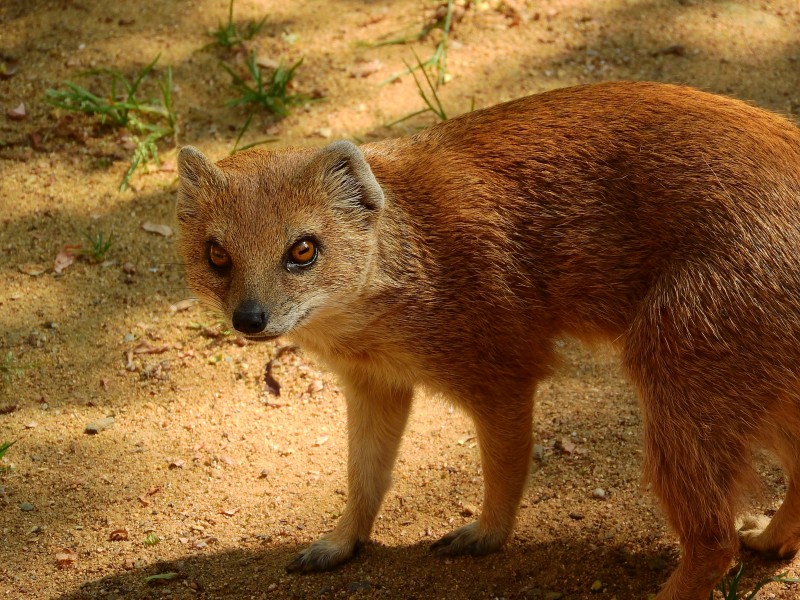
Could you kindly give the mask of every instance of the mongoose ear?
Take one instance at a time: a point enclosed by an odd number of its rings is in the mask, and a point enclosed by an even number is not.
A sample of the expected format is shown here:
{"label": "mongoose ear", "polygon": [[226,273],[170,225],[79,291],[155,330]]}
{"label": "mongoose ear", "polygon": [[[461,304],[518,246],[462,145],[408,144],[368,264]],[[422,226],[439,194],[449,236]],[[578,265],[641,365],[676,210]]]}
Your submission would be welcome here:
{"label": "mongoose ear", "polygon": [[348,141],[337,141],[326,146],[317,153],[312,161],[313,168],[322,176],[324,185],[331,197],[349,209],[366,209],[372,212],[380,211],[384,204],[384,193],[373,173],[362,152],[356,145]]}
{"label": "mongoose ear", "polygon": [[199,204],[203,195],[225,187],[225,175],[208,159],[197,149],[191,146],[184,146],[178,154],[178,170],[180,181],[178,193],[177,212],[179,220],[184,221],[188,220],[195,216]]}

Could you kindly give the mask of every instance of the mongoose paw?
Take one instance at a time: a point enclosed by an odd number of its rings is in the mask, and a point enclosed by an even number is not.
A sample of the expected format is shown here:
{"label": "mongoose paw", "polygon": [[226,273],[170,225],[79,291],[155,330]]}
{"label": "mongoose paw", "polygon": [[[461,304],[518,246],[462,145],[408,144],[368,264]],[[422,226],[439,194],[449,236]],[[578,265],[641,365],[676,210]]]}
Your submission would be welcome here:
{"label": "mongoose paw", "polygon": [[500,550],[500,549],[507,536],[489,533],[480,532],[478,520],[451,532],[432,544],[430,549],[438,554],[452,556],[464,555],[481,556]]}
{"label": "mongoose paw", "polygon": [[285,567],[286,571],[290,573],[309,573],[329,571],[334,569],[353,558],[361,547],[362,543],[339,544],[329,539],[321,538],[299,553],[292,562]]}
{"label": "mongoose paw", "polygon": [[737,524],[738,534],[742,545],[767,559],[774,560],[785,560],[793,558],[798,551],[794,545],[786,544],[774,539],[767,531],[770,519],[764,516],[748,516],[742,518]]}

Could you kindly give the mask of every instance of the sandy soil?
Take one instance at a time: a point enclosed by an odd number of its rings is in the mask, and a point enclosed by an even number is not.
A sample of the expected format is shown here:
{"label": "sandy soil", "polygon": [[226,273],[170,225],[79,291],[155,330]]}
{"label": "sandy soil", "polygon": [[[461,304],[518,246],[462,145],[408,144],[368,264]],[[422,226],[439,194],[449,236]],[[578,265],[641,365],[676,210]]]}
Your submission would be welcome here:
{"label": "sandy soil", "polygon": [[[564,343],[565,367],[539,391],[535,428],[539,447],[516,531],[504,552],[481,559],[446,560],[430,555],[428,544],[479,511],[482,479],[470,421],[439,400],[420,397],[372,543],[355,560],[334,573],[291,577],[282,569],[298,550],[332,527],[343,508],[345,479],[344,403],[334,381],[299,350],[280,350],[286,342],[253,345],[226,333],[213,314],[176,303],[187,298],[173,238],[142,230],[143,222],[174,225],[174,146],[162,146],[164,166],[132,179],[132,190],[116,192],[129,155],[117,131],[96,126],[93,118],[69,118],[43,101],[45,91],[69,79],[99,90],[100,76],[81,74],[93,68],[114,67],[130,75],[161,53],[158,74],[172,64],[181,143],[192,143],[216,159],[229,153],[247,113],[227,106],[230,79],[219,64],[242,59],[211,47],[208,32],[227,17],[225,1],[6,0],[0,4],[0,330],[0,442],[15,440],[0,469],[0,595],[9,598],[551,598],[645,598],[656,591],[676,562],[679,548],[650,493],[639,484],[641,434],[635,396],[621,376],[613,352]],[[450,114],[569,84],[622,78],[680,82],[739,97],[791,116],[800,109],[800,8],[795,0],[747,1],[655,0],[520,0],[473,4],[454,28],[448,61],[451,79],[440,93]],[[418,29],[434,15],[435,3],[418,0],[238,1],[237,22],[268,17],[252,44],[260,56],[288,62],[305,57],[296,77],[296,91],[322,97],[279,121],[259,112],[243,142],[275,135],[279,145],[321,145],[329,138],[374,139],[405,134],[434,121],[426,115],[389,129],[384,125],[423,106],[410,77],[381,87],[379,83],[413,57],[408,46],[369,48],[359,44]],[[115,242],[102,263],[81,258],[55,276],[53,263],[62,246],[85,243],[82,232],[113,234]],[[758,460],[766,485],[753,510],[770,514],[785,491],[785,477],[769,460]],[[769,565],[745,554],[747,585],[779,571],[800,575],[800,562]],[[282,387],[280,397],[264,390],[263,367],[278,354],[272,373]],[[762,598],[800,598],[800,587],[771,584]],[[87,424],[111,415],[114,425],[95,435],[84,433]],[[421,57],[431,55],[437,34],[415,46]],[[178,575],[161,586],[145,578],[169,571]],[[24,119],[13,111],[24,102]]]}

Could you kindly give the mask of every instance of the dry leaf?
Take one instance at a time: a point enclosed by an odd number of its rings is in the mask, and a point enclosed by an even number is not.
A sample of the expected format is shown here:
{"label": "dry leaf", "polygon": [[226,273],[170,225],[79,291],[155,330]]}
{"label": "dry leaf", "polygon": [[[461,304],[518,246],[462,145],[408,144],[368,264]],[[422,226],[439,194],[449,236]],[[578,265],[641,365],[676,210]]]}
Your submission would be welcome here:
{"label": "dry leaf", "polygon": [[54,271],[56,274],[60,274],[75,261],[75,256],[71,251],[80,248],[80,246],[68,245],[64,245],[57,255],[54,262]]}
{"label": "dry leaf", "polygon": [[10,79],[12,77],[17,73],[18,69],[18,60],[6,58],[4,61],[0,61],[0,80]]}
{"label": "dry leaf", "polygon": [[281,66],[281,62],[276,59],[270,57],[264,56],[259,56],[256,58],[256,62],[259,67],[276,70]]}
{"label": "dry leaf", "polygon": [[202,549],[207,547],[208,545],[217,543],[218,539],[212,536],[208,536],[201,539],[196,540],[192,542],[191,547],[195,549]]}
{"label": "dry leaf", "polygon": [[176,469],[181,468],[185,465],[185,461],[184,461],[180,459],[177,459],[169,463],[169,469]]}
{"label": "dry leaf", "polygon": [[465,437],[458,440],[458,444],[462,446],[471,441],[475,439],[475,435],[471,435]]}
{"label": "dry leaf", "polygon": [[167,351],[172,347],[168,344],[160,346],[154,347],[145,342],[142,342],[133,349],[133,354],[160,354]]}
{"label": "dry leaf", "polygon": [[20,121],[25,119],[27,116],[27,114],[24,103],[21,102],[17,107],[7,110],[7,115],[9,119]]}
{"label": "dry leaf", "polygon": [[23,273],[32,276],[37,276],[41,275],[46,272],[46,267],[38,264],[30,263],[25,263],[27,264],[18,265],[18,270]]}
{"label": "dry leaf", "polygon": [[571,441],[569,437],[565,437],[560,440],[556,442],[556,448],[565,454],[571,454],[575,452],[575,444]]}
{"label": "dry leaf", "polygon": [[170,306],[170,310],[173,312],[181,312],[189,309],[196,305],[197,299],[193,298],[189,298],[180,301]]}
{"label": "dry leaf", "polygon": [[71,567],[77,558],[77,553],[69,549],[65,548],[58,552],[55,557],[58,567],[63,569]]}
{"label": "dry leaf", "polygon": [[234,516],[241,509],[237,508],[233,508],[235,509],[222,509],[220,510],[220,514],[222,514],[226,516]]}
{"label": "dry leaf", "polygon": [[314,442],[314,446],[321,446],[327,442],[329,438],[329,436],[321,436],[317,438],[316,438]]}
{"label": "dry leaf", "polygon": [[127,530],[123,528],[114,530],[110,533],[109,538],[110,541],[126,541],[130,538]]}
{"label": "dry leaf", "polygon": [[181,578],[180,574],[173,572],[168,572],[166,573],[161,573],[147,577],[146,577],[145,581],[147,585],[154,586],[161,585],[165,585],[174,580]]}
{"label": "dry leaf", "polygon": [[280,385],[272,374],[273,363],[280,358],[284,353],[295,350],[298,347],[290,345],[285,346],[282,346],[277,349],[273,358],[266,364],[265,368],[264,379],[266,391],[276,396],[280,396]]}
{"label": "dry leaf", "polygon": [[364,78],[379,71],[384,66],[381,61],[376,59],[371,61],[358,63],[350,68],[350,76],[354,78]]}
{"label": "dry leaf", "polygon": [[172,228],[167,225],[163,224],[157,224],[147,221],[143,223],[142,228],[146,231],[159,234],[165,237],[170,237],[173,233]]}

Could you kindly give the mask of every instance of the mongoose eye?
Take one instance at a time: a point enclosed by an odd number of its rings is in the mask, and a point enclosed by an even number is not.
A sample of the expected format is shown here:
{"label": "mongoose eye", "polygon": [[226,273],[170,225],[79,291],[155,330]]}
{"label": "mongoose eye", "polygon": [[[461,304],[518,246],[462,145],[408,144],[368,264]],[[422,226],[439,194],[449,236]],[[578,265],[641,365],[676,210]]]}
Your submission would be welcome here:
{"label": "mongoose eye", "polygon": [[289,251],[289,255],[292,265],[305,267],[310,265],[316,260],[318,252],[316,243],[310,239],[302,239],[294,244]]}
{"label": "mongoose eye", "polygon": [[208,258],[211,265],[217,268],[225,268],[229,266],[231,262],[231,259],[229,255],[222,247],[215,243],[210,243]]}

